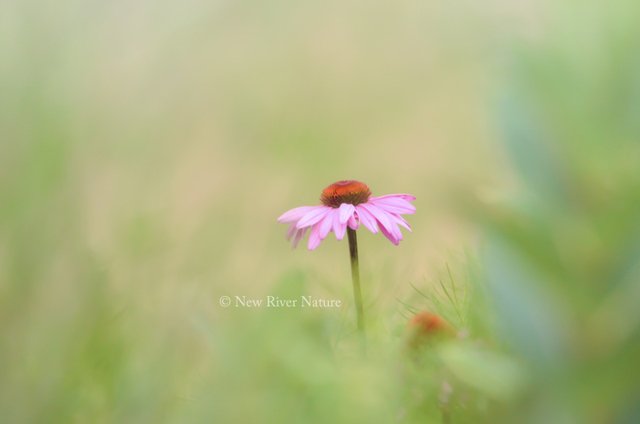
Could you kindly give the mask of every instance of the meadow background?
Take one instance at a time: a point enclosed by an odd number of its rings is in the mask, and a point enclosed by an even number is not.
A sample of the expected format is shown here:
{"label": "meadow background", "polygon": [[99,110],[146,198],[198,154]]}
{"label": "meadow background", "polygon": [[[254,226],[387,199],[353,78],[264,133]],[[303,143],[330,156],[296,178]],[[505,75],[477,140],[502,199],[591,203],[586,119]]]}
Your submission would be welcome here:
{"label": "meadow background", "polygon": [[[640,423],[640,268],[640,8],[634,1],[459,1],[338,2],[110,1],[10,1],[0,4],[0,421],[8,423],[211,422],[221,423],[434,422]],[[292,250],[275,218],[294,206],[317,203],[321,190],[334,181],[353,178],[366,182],[376,195],[408,191],[416,196],[417,214],[408,218],[414,230],[396,248],[381,236],[359,231],[362,279],[369,327],[369,350],[364,358],[357,348],[347,245],[330,236],[316,251]],[[296,297],[303,294],[344,300],[340,309],[249,309],[219,307],[220,295]],[[458,337],[429,341],[419,350],[408,349],[408,319],[422,309],[440,314],[456,328]]]}

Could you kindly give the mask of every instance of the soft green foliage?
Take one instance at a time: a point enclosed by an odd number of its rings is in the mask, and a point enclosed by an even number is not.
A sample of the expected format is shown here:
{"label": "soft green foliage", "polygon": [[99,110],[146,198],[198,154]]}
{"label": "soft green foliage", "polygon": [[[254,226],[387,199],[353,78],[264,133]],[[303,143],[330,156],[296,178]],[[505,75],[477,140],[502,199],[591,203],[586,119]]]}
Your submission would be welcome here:
{"label": "soft green foliage", "polygon": [[[639,376],[636,364],[640,355],[640,322],[636,304],[640,293],[640,133],[638,129],[640,28],[636,25],[637,9],[631,2],[602,5],[592,2],[575,4],[558,6],[542,38],[530,46],[520,45],[513,56],[501,115],[505,130],[505,144],[523,184],[509,202],[487,208],[483,215],[488,241],[484,247],[487,281],[503,337],[526,362],[535,379],[528,394],[513,408],[511,419],[541,422],[638,422]],[[572,19],[578,6],[585,13],[580,19]]]}
{"label": "soft green foliage", "polygon": [[[640,423],[640,163],[640,11],[634,1],[444,2],[227,2],[21,2],[0,3],[0,422],[5,423],[263,423],[503,423]],[[343,177],[365,180],[376,194],[406,191],[416,195],[417,215],[408,218],[414,229],[397,248],[378,236],[359,231],[362,277],[368,328],[366,355],[355,332],[346,243],[327,239],[317,251],[289,250],[275,217],[292,206],[317,203],[321,188]],[[310,296],[342,300],[340,308],[222,308],[219,296],[264,299],[267,295],[287,300]],[[424,309],[442,316],[456,333],[417,336],[408,321]]]}

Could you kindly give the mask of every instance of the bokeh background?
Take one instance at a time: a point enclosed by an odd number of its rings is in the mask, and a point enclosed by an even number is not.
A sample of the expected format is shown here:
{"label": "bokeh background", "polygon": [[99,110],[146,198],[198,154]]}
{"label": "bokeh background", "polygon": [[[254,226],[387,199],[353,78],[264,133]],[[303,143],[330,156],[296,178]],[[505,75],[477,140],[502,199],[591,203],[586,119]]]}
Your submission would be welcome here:
{"label": "bokeh background", "polygon": [[[7,1],[0,8],[0,422],[241,422],[452,422],[631,423],[640,421],[640,314],[636,305],[640,297],[640,8],[632,1],[501,1],[296,2],[114,1]],[[408,191],[416,196],[417,214],[409,218],[413,230],[397,248],[380,236],[359,231],[362,276],[370,339],[366,357],[357,350],[347,245],[330,237],[315,251],[291,250],[276,216],[295,206],[317,203],[322,188],[336,180],[364,180],[376,195]],[[344,300],[341,309],[222,309],[220,295],[296,297],[303,294]],[[457,330],[457,338],[429,342],[420,352],[407,353],[408,319],[422,309],[442,315]]]}

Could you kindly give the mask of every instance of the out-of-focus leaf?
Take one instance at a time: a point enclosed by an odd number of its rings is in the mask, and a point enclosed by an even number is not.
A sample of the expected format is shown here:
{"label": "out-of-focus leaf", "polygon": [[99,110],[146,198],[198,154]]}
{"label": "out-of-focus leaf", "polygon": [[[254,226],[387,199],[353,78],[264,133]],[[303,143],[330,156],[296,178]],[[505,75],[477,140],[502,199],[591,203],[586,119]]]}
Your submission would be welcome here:
{"label": "out-of-focus leaf", "polygon": [[484,253],[485,257],[488,290],[499,320],[498,325],[506,340],[534,364],[543,365],[559,365],[562,360],[566,341],[565,329],[567,324],[563,318],[563,312],[557,302],[553,301],[550,295],[542,290],[544,285],[537,281],[539,277],[518,256],[498,239],[494,237],[489,242]]}
{"label": "out-of-focus leaf", "polygon": [[471,345],[455,343],[450,343],[441,346],[439,353],[442,360],[455,377],[474,388],[497,400],[507,401],[516,398],[526,386],[529,379],[524,368],[513,359],[503,355],[478,348]]}
{"label": "out-of-focus leaf", "polygon": [[502,99],[499,109],[499,115],[504,135],[505,146],[516,169],[525,183],[542,198],[547,198],[553,201],[562,201],[568,196],[567,180],[559,159],[551,149],[549,137],[541,123],[536,121],[534,113],[524,104],[522,98],[516,98],[515,93],[511,93]]}

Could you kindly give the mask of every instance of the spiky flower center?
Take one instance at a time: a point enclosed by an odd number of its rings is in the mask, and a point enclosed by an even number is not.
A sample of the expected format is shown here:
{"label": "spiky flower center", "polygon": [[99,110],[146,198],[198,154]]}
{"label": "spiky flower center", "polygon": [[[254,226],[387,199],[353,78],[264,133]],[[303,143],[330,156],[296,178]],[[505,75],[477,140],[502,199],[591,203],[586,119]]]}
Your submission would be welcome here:
{"label": "spiky flower center", "polygon": [[353,180],[342,180],[330,185],[323,190],[321,196],[321,200],[323,204],[330,207],[337,208],[343,203],[355,205],[367,202],[371,194],[368,186],[361,182]]}

